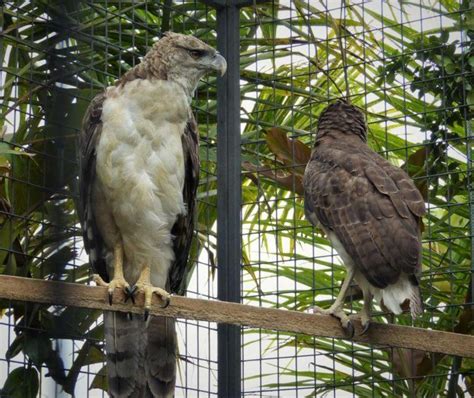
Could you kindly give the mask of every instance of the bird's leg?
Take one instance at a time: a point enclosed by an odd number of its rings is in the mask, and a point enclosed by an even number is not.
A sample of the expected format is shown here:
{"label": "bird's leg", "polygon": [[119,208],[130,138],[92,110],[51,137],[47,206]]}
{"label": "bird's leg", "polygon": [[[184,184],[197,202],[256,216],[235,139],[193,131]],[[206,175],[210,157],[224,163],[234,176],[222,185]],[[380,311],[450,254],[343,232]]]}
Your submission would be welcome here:
{"label": "bird's leg", "polygon": [[170,302],[170,294],[165,290],[161,288],[151,285],[150,267],[149,265],[145,265],[142,270],[138,279],[135,285],[132,289],[132,294],[135,294],[137,292],[143,292],[145,296],[144,311],[145,309],[144,317],[146,322],[148,317],[152,299],[153,293],[157,295],[162,303],[162,308],[166,308]]}
{"label": "bird's leg", "polygon": [[349,271],[342,285],[339,293],[336,299],[329,309],[323,309],[317,306],[313,307],[313,312],[323,314],[331,315],[339,319],[343,328],[351,338],[354,334],[354,328],[352,323],[349,317],[343,310],[344,300],[348,290],[350,286],[354,276],[354,272],[353,268],[349,268]]}
{"label": "bird's leg", "polygon": [[363,307],[359,313],[359,315],[362,327],[361,335],[365,334],[368,330],[370,326],[371,314],[372,294],[367,289],[363,289]]}
{"label": "bird's leg", "polygon": [[94,274],[93,277],[94,280],[98,286],[103,286],[108,287],[109,304],[112,305],[113,292],[117,288],[122,288],[127,292],[129,285],[124,278],[123,269],[123,247],[121,243],[118,243],[114,249],[114,265],[113,263],[114,272],[113,279],[107,284],[98,274]]}

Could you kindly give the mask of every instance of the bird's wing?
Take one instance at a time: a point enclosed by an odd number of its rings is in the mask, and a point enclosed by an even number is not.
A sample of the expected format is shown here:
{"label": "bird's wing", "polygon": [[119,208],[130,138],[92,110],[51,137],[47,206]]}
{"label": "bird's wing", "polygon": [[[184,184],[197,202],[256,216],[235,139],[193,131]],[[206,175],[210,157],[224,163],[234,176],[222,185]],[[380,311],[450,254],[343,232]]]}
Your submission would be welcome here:
{"label": "bird's wing", "polygon": [[394,181],[400,192],[403,200],[414,215],[421,218],[426,212],[425,202],[423,197],[413,181],[402,169],[394,166],[388,162],[382,157],[376,154],[373,154],[373,158],[379,167],[383,169],[388,176]]}
{"label": "bird's wing", "polygon": [[103,255],[104,242],[97,227],[93,211],[93,191],[96,175],[96,147],[102,131],[102,124],[101,117],[103,104],[106,97],[104,92],[96,96],[91,102],[84,117],[83,126],[80,137],[79,152],[80,173],[79,176],[79,216],[81,221],[85,248],[89,256],[91,265],[94,271],[100,275],[105,281],[109,280],[107,273],[105,259]]}
{"label": "bird's wing", "polygon": [[186,125],[185,132],[182,137],[182,143],[184,156],[185,172],[185,180],[183,190],[183,199],[187,210],[186,214],[179,215],[172,229],[173,241],[173,247],[175,256],[175,260],[169,272],[169,282],[171,293],[183,294],[186,287],[186,275],[188,258],[191,246],[194,230],[194,225],[196,197],[199,180],[199,169],[198,134],[197,125],[193,116]]}
{"label": "bird's wing", "polygon": [[304,183],[305,191],[305,209],[308,219],[314,223],[315,218],[325,230],[334,233],[356,266],[373,286],[383,288],[396,282],[402,271],[410,275],[416,274],[420,265],[421,249],[418,221],[424,210],[423,199],[405,173],[391,165],[387,161],[368,149],[343,147],[337,144],[328,148],[314,151],[305,173]]}

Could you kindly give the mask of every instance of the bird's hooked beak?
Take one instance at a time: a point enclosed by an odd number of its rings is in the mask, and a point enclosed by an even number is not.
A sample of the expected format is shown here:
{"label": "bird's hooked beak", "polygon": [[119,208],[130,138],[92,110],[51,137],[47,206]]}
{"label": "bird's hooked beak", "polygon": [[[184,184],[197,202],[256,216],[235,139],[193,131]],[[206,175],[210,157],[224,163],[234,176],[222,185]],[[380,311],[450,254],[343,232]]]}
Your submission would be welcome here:
{"label": "bird's hooked beak", "polygon": [[227,63],[224,57],[218,52],[216,52],[212,59],[210,66],[212,70],[214,70],[220,73],[220,77],[224,75],[227,69]]}

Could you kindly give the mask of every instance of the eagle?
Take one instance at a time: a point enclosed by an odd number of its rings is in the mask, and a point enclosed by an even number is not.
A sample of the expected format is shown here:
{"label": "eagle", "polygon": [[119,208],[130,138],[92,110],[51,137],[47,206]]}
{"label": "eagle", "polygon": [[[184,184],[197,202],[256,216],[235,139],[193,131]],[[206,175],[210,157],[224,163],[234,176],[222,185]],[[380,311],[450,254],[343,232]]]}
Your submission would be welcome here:
{"label": "eagle", "polygon": [[115,289],[123,289],[131,300],[139,291],[145,295],[144,316],[108,311],[104,313],[105,344],[109,394],[113,397],[171,397],[174,393],[176,375],[177,341],[174,318],[148,316],[153,294],[158,297],[164,307],[169,303],[170,293],[184,294],[187,263],[193,233],[194,215],[199,174],[198,131],[190,104],[199,80],[209,72],[226,73],[226,61],[215,49],[193,36],[167,32],[151,48],[140,63],[125,73],[115,84],[96,96],[91,102],[85,114],[80,140],[79,210],[85,247],[98,285],[107,286],[110,304]]}
{"label": "eagle", "polygon": [[315,144],[304,174],[304,206],[306,218],[314,225],[322,229],[341,258],[347,270],[347,275],[336,299],[329,309],[314,308],[315,312],[333,315],[339,319],[342,326],[351,337],[354,333],[353,323],[343,310],[345,297],[353,280],[357,282],[363,293],[363,306],[359,315],[363,334],[368,330],[370,323],[372,299],[376,299],[382,307],[395,314],[399,314],[408,307],[413,318],[422,313],[423,305],[419,284],[422,254],[421,235],[421,218],[426,212],[424,199],[410,177],[401,169],[393,165],[367,146],[367,127],[364,113],[355,106],[342,99],[326,107],[319,117]]}

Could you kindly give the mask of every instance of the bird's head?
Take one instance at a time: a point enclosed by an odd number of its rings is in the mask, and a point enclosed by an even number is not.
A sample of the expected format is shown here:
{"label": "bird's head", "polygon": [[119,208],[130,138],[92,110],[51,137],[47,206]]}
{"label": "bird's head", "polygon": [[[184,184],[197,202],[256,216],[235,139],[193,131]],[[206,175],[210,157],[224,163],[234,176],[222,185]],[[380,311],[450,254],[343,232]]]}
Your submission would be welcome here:
{"label": "bird's head", "polygon": [[319,118],[318,123],[317,138],[318,140],[332,131],[336,131],[341,132],[347,135],[353,135],[357,136],[365,142],[367,141],[367,127],[364,113],[357,107],[344,100],[338,100],[324,109]]}
{"label": "bird's head", "polygon": [[226,72],[227,66],[226,60],[213,48],[194,36],[170,32],[166,32],[160,40],[155,43],[153,47],[147,54],[144,59],[150,69],[154,67],[159,68],[159,75],[165,75],[167,80],[172,80],[183,86],[186,92],[191,96],[194,91],[200,78],[206,74],[212,72],[217,72],[222,76]]}

